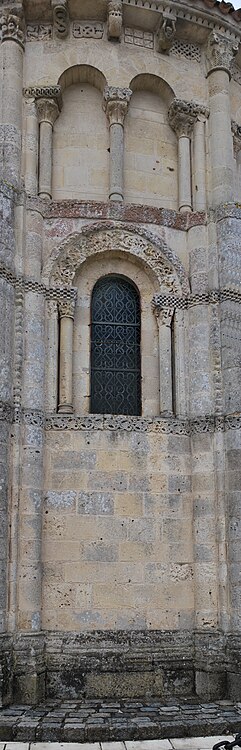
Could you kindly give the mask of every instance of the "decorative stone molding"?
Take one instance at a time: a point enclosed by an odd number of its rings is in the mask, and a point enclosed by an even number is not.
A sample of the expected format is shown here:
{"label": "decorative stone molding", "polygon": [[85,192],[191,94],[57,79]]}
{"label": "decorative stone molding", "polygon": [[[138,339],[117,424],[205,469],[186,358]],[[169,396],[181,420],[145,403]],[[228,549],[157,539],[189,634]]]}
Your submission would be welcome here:
{"label": "decorative stone molding", "polygon": [[24,49],[25,41],[25,35],[24,22],[16,15],[9,13],[5,13],[0,16],[0,20],[1,40],[3,42],[8,40],[15,41]]}
{"label": "decorative stone molding", "polygon": [[135,29],[128,27],[124,27],[124,42],[131,45],[143,47],[154,50],[154,36],[153,32],[145,31],[142,29]]}
{"label": "decorative stone molding", "polygon": [[59,108],[57,102],[53,99],[46,98],[48,99],[37,99],[36,103],[37,109],[38,119],[39,123],[44,122],[48,122],[53,126],[59,114]]}
{"label": "decorative stone molding", "polygon": [[190,102],[183,100],[175,99],[170,106],[168,113],[168,119],[170,125],[177,135],[179,137],[184,136],[191,137],[194,125],[199,115],[203,115],[204,117],[208,117],[209,111],[206,107],[195,102]]}
{"label": "decorative stone molding", "polygon": [[27,24],[26,31],[26,41],[34,41],[38,40],[39,41],[52,38],[52,32],[53,28],[51,24]]}
{"label": "decorative stone molding", "polygon": [[69,20],[68,4],[68,0],[51,0],[51,4],[53,12],[53,21],[54,29],[55,33],[58,38],[64,38],[68,35],[70,23]]}
{"label": "decorative stone molding", "polygon": [[168,18],[163,18],[163,21],[157,35],[157,46],[158,52],[166,53],[168,54],[172,46],[176,33],[176,24],[175,19],[171,17],[166,17]]}
{"label": "decorative stone molding", "polygon": [[206,53],[207,75],[214,71],[219,69],[227,71],[231,78],[231,65],[235,56],[238,51],[238,40],[228,38],[214,31],[212,31],[208,38],[206,49]]}
{"label": "decorative stone molding", "polygon": [[74,38],[86,38],[103,39],[104,27],[103,23],[97,22],[84,23],[77,22],[73,22],[72,33]]}
{"label": "decorative stone molding", "polygon": [[106,86],[104,90],[104,102],[103,106],[109,120],[110,125],[115,124],[120,124],[123,126],[125,117],[131,97],[132,92],[129,88],[110,87]]}
{"label": "decorative stone molding", "polygon": [[107,11],[107,27],[108,39],[120,39],[122,28],[123,12],[122,0],[108,0]]}
{"label": "decorative stone molding", "polygon": [[241,149],[241,126],[236,123],[236,122],[232,120],[231,125],[233,137],[233,142],[234,154],[236,158],[238,154]]}
{"label": "decorative stone molding", "polygon": [[23,91],[25,98],[32,98],[36,100],[42,99],[47,100],[54,100],[58,106],[59,112],[62,107],[62,99],[61,88],[58,84],[53,86],[39,87],[40,86],[34,87],[29,87],[24,89]]}
{"label": "decorative stone molding", "polygon": [[92,255],[108,251],[115,251],[119,247],[124,252],[135,255],[154,271],[164,292],[180,294],[182,289],[182,294],[189,293],[189,283],[181,263],[175,254],[170,251],[162,240],[136,225],[120,224],[116,225],[99,223],[101,224],[89,226],[85,230],[67,239],[59,249],[55,251],[45,266],[43,278],[52,278],[52,282],[57,286],[68,286],[72,284],[76,271],[84,260]]}

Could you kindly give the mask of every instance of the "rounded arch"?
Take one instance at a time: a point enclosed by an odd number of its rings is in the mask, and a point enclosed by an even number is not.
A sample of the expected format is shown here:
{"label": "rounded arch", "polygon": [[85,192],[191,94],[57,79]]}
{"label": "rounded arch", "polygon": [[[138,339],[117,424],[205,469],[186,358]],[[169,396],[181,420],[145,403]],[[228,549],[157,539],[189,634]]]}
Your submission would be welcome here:
{"label": "rounded arch", "polygon": [[67,88],[72,85],[80,83],[87,83],[97,89],[102,93],[107,83],[106,79],[103,73],[98,69],[93,66],[85,64],[79,64],[68,68],[63,72],[59,78],[58,83],[61,87],[62,92]]}
{"label": "rounded arch", "polygon": [[43,281],[46,285],[63,286],[69,286],[73,285],[76,274],[80,267],[89,257],[107,252],[112,253],[121,252],[138,258],[157,280],[160,288],[165,293],[172,293],[182,297],[188,295],[190,290],[188,278],[184,268],[177,255],[167,245],[163,239],[157,236],[150,230],[135,224],[108,222],[101,222],[81,227],[81,231],[66,238],[59,247],[54,250],[43,269]]}
{"label": "rounded arch", "polygon": [[147,73],[142,73],[135,76],[131,81],[129,85],[130,89],[134,92],[141,91],[147,91],[160,96],[165,102],[168,108],[175,97],[175,93],[169,84],[165,80],[158,76],[153,74]]}

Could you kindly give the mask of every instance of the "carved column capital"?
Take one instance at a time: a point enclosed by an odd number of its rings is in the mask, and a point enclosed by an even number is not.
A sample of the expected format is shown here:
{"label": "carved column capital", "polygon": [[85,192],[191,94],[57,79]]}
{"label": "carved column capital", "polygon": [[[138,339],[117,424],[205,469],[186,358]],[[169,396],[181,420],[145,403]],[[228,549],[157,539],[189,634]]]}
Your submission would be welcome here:
{"label": "carved column capital", "polygon": [[190,138],[193,130],[194,125],[197,119],[199,109],[199,105],[193,102],[184,101],[176,99],[172,103],[169,109],[168,113],[168,117],[169,123],[171,127],[175,132],[178,137],[185,136]]}
{"label": "carved column capital", "polygon": [[231,64],[238,51],[238,40],[228,38],[214,31],[212,31],[209,36],[206,47],[206,53],[207,75],[218,69],[227,71],[231,78]]}
{"label": "carved column capital", "polygon": [[106,85],[104,92],[104,109],[106,113],[109,120],[110,125],[116,124],[120,124],[123,126],[125,117],[131,97],[132,93],[131,89],[125,88],[124,89],[117,87],[107,87]]}
{"label": "carved column capital", "polygon": [[59,109],[57,104],[55,100],[51,99],[38,99],[36,103],[37,107],[37,111],[39,123],[44,122],[49,122],[52,127],[59,114]]}
{"label": "carved column capital", "polygon": [[122,0],[108,0],[107,11],[108,15],[107,16],[107,31],[109,39],[119,39],[121,35],[123,18],[123,9]]}
{"label": "carved column capital", "polygon": [[68,0],[51,0],[51,5],[53,13],[53,23],[54,29],[56,36],[60,38],[64,38],[68,35],[70,23],[69,19]]}
{"label": "carved column capital", "polygon": [[233,144],[234,154],[236,158],[241,149],[241,126],[236,123],[236,122],[232,120],[231,125],[232,132],[233,138]]}
{"label": "carved column capital", "polygon": [[16,15],[6,12],[1,14],[0,18],[0,22],[1,38],[2,43],[8,40],[15,41],[24,49],[25,41],[25,30],[24,21]]}
{"label": "carved column capital", "polygon": [[76,298],[71,298],[73,299],[67,299],[59,300],[58,302],[58,306],[59,314],[60,318],[69,318],[74,319],[75,310]]}
{"label": "carved column capital", "polygon": [[162,308],[155,303],[153,305],[153,311],[159,325],[168,327],[168,329],[171,325],[174,312],[174,308],[173,307],[167,308]]}

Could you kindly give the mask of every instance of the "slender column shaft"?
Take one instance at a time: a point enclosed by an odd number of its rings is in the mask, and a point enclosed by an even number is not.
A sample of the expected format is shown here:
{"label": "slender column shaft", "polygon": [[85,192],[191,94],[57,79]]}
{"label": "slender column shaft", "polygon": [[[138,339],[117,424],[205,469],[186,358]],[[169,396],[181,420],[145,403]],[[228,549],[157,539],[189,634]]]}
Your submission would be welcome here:
{"label": "slender column shaft", "polygon": [[155,311],[158,323],[159,343],[159,358],[160,380],[160,414],[166,413],[171,414],[173,411],[173,399],[172,376],[172,352],[171,329],[171,323],[173,315],[173,309],[161,310],[156,308]]}
{"label": "slender column shaft", "polygon": [[38,187],[38,123],[36,105],[34,99],[26,100],[25,108],[26,114],[26,128],[25,151],[25,188],[28,195],[37,195]]}
{"label": "slender column shaft", "polygon": [[190,141],[189,137],[185,135],[181,135],[178,140],[178,197],[179,209],[181,212],[188,211],[192,210],[191,189],[191,171],[190,148]]}
{"label": "slender column shaft", "polygon": [[110,175],[109,200],[121,201],[124,199],[124,121],[130,99],[132,93],[130,89],[122,89],[114,87],[106,87],[104,93],[104,108],[108,118],[110,129]]}
{"label": "slender column shaft", "polygon": [[57,407],[57,378],[58,356],[58,314],[57,303],[53,301],[49,301],[47,308],[47,357],[46,380],[46,407],[48,411],[56,411]]}
{"label": "slender column shaft", "polygon": [[46,121],[42,121],[40,124],[40,137],[39,141],[40,147],[39,175],[39,195],[44,198],[51,198],[52,194],[52,124]]}
{"label": "slender column shaft", "polygon": [[173,353],[175,364],[174,370],[175,374],[175,411],[178,417],[179,416],[187,415],[186,380],[185,363],[186,359],[185,352],[185,329],[184,324],[185,322],[184,311],[180,309],[175,309],[174,326],[174,353]]}
{"label": "slender column shaft", "polygon": [[40,127],[39,146],[39,195],[43,198],[48,199],[52,199],[52,161],[53,139],[53,125],[59,113],[58,103],[53,99],[42,98],[42,99],[37,100],[37,108]]}
{"label": "slender column shaft", "polygon": [[193,154],[194,170],[194,208],[198,211],[206,209],[206,170],[205,137],[205,117],[199,116],[194,126]]}
{"label": "slender column shaft", "polygon": [[113,123],[110,127],[110,185],[109,200],[123,200],[124,196],[124,186],[123,182],[124,164],[124,129],[122,124],[118,123]]}
{"label": "slender column shaft", "polygon": [[73,412],[73,406],[72,382],[73,374],[73,334],[74,312],[74,301],[59,303],[60,321],[60,353],[59,376],[59,406],[58,408],[60,412]]}

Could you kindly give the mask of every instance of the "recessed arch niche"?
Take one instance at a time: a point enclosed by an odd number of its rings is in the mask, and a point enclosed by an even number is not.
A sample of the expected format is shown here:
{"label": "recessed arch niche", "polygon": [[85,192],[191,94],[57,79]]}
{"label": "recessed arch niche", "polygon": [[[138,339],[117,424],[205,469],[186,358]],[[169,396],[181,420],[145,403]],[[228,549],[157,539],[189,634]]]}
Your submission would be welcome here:
{"label": "recessed arch niche", "polygon": [[174,210],[178,208],[177,181],[177,149],[176,136],[169,126],[167,115],[169,106],[174,97],[174,93],[170,86],[162,79],[154,74],[138,74],[130,83],[130,87],[133,93],[125,122],[125,197],[127,201],[139,204],[162,206]]}
{"label": "recessed arch niche", "polygon": [[108,199],[108,186],[109,156],[108,152],[109,140],[107,121],[102,107],[103,91],[106,84],[105,76],[97,69],[88,65],[76,65],[64,71],[58,82],[62,89],[63,103],[62,110],[54,125],[53,144],[53,199],[99,200]]}

